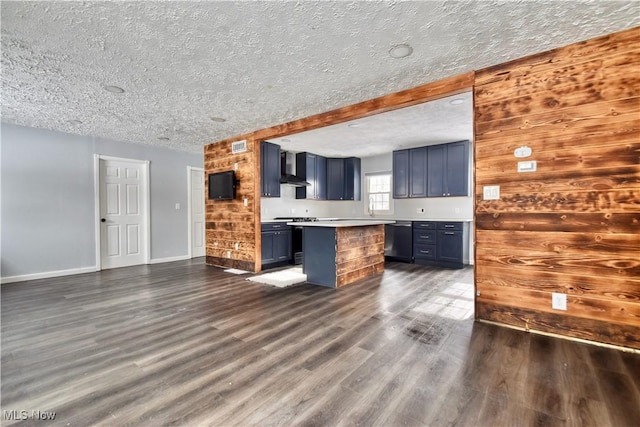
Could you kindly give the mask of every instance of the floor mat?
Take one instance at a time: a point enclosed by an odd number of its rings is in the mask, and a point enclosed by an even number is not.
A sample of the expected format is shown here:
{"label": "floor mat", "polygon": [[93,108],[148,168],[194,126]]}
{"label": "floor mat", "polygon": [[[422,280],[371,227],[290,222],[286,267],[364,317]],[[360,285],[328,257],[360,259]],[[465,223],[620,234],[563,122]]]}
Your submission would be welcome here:
{"label": "floor mat", "polygon": [[247,280],[283,288],[298,283],[305,282],[307,278],[306,274],[302,274],[302,267],[296,267],[259,275],[258,276],[250,277]]}

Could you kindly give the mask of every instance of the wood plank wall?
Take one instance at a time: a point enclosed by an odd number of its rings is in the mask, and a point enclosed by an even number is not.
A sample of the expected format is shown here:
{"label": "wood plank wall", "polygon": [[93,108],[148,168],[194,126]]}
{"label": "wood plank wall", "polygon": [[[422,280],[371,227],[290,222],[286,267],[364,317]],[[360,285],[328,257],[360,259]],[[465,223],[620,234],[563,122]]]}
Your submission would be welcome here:
{"label": "wood plank wall", "polygon": [[[259,145],[250,138],[246,138],[247,144],[247,151],[239,154],[232,154],[231,143],[243,138],[237,138],[206,145],[204,151],[205,177],[211,173],[232,170],[237,163],[236,178],[239,181],[235,199],[230,201],[214,201],[206,199],[206,264],[252,271],[258,271],[256,266],[261,260],[256,258],[256,248],[260,249],[259,204]],[[208,179],[205,181],[205,194],[208,194]],[[247,206],[244,205],[244,199],[247,199]]]}
{"label": "wood plank wall", "polygon": [[[481,70],[476,73],[474,94],[475,110],[475,158],[476,232],[475,271],[477,293],[476,318],[535,330],[621,346],[640,350],[640,28],[635,28]],[[567,311],[553,310],[551,306],[552,292],[567,294]],[[482,201],[483,188],[487,185],[500,185],[500,200]],[[517,160],[537,160],[537,172],[516,173]],[[532,157],[516,160],[513,149],[525,145],[533,149]]]}
{"label": "wood plank wall", "polygon": [[384,270],[384,225],[374,225],[376,226],[356,227],[336,227],[336,287],[347,285],[370,275],[383,272]]}

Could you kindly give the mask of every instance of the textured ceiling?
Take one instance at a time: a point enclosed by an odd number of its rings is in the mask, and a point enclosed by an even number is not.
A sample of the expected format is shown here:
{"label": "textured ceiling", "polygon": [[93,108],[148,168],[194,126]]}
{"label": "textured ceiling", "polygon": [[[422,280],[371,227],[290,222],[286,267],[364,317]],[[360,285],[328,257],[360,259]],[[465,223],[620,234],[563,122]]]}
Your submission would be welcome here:
{"label": "textured ceiling", "polygon": [[473,104],[471,92],[457,95],[347,122],[269,140],[280,145],[282,149],[297,152],[308,151],[326,156],[339,157],[348,156],[365,157],[386,153],[398,149],[464,140],[473,140]]}
{"label": "textured ceiling", "polygon": [[[563,45],[640,25],[640,2],[308,2],[90,2],[1,2],[2,92],[2,122],[200,152],[204,144],[322,112]],[[407,43],[414,47],[412,56],[394,60],[388,53],[392,45]],[[105,91],[104,85],[116,85],[126,90],[121,95]],[[349,142],[345,139],[334,143],[334,148]],[[212,121],[211,117],[225,118],[223,123]]]}

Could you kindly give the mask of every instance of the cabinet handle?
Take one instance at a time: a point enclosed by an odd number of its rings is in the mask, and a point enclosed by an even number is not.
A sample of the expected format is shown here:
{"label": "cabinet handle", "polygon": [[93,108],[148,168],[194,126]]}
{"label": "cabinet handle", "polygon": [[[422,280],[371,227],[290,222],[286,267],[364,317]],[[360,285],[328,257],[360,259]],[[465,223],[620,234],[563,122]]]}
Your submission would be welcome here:
{"label": "cabinet handle", "polygon": [[448,228],[453,228],[456,226],[451,224],[447,224],[443,227]]}
{"label": "cabinet handle", "polygon": [[455,235],[455,232],[444,232],[445,235]]}
{"label": "cabinet handle", "polygon": [[420,250],[420,253],[429,254],[430,252],[431,251],[425,250]]}
{"label": "cabinet handle", "polygon": [[421,235],[420,238],[423,239],[429,239],[429,236],[427,235]]}

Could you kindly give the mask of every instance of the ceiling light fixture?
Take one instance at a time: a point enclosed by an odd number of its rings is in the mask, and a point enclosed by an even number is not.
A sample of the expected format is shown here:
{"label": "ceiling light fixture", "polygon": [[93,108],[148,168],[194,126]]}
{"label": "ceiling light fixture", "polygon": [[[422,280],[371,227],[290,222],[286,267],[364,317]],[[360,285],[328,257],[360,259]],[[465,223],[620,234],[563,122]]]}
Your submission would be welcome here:
{"label": "ceiling light fixture", "polygon": [[68,120],[68,123],[72,125],[81,125],[82,123],[82,121],[75,119],[71,119],[73,120]]}
{"label": "ceiling light fixture", "polygon": [[350,128],[355,128],[360,127],[360,124],[356,123],[351,123],[346,126]]}
{"label": "ceiling light fixture", "polygon": [[210,118],[214,122],[221,123],[226,122],[226,119],[221,117],[214,117],[216,116]]}
{"label": "ceiling light fixture", "polygon": [[170,138],[165,136],[161,136],[157,138],[158,140],[165,141],[169,141],[170,139]]}
{"label": "ceiling light fixture", "polygon": [[406,44],[400,44],[393,46],[389,51],[389,55],[393,58],[398,59],[410,56],[412,54],[413,50],[413,49],[410,45]]}
{"label": "ceiling light fixture", "polygon": [[120,94],[125,92],[126,91],[122,88],[117,86],[111,85],[106,85],[102,88],[107,91],[113,93]]}
{"label": "ceiling light fixture", "polygon": [[287,138],[282,138],[281,141],[284,142],[290,142],[291,140]]}
{"label": "ceiling light fixture", "polygon": [[464,103],[464,99],[458,98],[450,101],[450,104],[453,105],[459,105]]}

